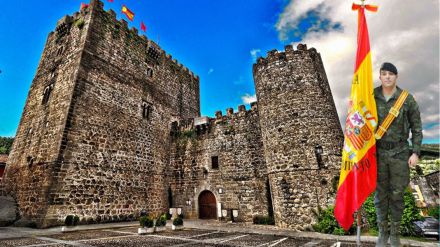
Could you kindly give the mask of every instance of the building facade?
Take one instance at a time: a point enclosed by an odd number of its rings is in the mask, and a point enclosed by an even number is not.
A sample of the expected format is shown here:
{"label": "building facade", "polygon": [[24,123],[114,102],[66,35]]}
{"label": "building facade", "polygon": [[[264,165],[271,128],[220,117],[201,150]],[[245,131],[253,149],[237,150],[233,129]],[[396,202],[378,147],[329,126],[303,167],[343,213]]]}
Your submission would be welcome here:
{"label": "building facade", "polygon": [[115,11],[104,11],[102,1],[92,0],[89,6],[71,16],[66,16],[58,21],[56,29],[49,34],[42,57],[30,89],[7,165],[3,182],[4,190],[16,199],[21,217],[34,221],[40,228],[62,224],[67,215],[74,214],[79,216],[82,223],[122,221],[138,218],[141,209],[154,213],[166,212],[172,207],[181,208],[186,218],[229,218],[234,211],[236,221],[251,221],[256,216],[274,216],[277,226],[303,230],[316,220],[312,211],[334,201],[343,137],[336,110],[320,55],[315,49],[300,44],[296,50],[287,45],[285,51],[270,51],[266,58],[259,58],[253,69],[258,102],[251,104],[251,110],[239,105],[237,113],[228,108],[224,116],[219,110],[214,118],[200,117],[199,77],[177,61],[145,36],[140,36],[135,28],[129,29],[125,20],[117,20]]}

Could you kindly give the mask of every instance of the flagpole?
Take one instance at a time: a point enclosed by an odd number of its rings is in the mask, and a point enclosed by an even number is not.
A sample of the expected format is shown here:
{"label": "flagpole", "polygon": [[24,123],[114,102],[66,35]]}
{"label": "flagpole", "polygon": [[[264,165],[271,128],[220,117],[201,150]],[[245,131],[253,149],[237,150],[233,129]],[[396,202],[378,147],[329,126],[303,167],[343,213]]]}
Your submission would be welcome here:
{"label": "flagpole", "polygon": [[357,238],[356,240],[357,246],[361,246],[361,207],[357,212]]}
{"label": "flagpole", "polygon": [[[357,212],[357,236],[356,240],[357,246],[361,246],[361,211],[362,207],[361,206]],[[365,0],[361,0],[361,8],[365,8]]]}

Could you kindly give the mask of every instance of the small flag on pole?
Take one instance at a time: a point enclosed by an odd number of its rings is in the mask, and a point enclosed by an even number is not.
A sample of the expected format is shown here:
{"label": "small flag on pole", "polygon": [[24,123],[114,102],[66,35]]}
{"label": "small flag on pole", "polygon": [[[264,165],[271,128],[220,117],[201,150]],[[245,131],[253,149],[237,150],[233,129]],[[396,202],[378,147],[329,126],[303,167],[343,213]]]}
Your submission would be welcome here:
{"label": "small flag on pole", "polygon": [[84,8],[88,8],[89,4],[81,3],[80,8],[80,10],[83,10]]}
{"label": "small flag on pole", "polygon": [[107,0],[108,2],[113,3],[115,1],[113,0]]}
{"label": "small flag on pole", "polygon": [[122,13],[124,13],[130,21],[132,21],[134,17],[135,14],[124,5],[122,7]]}
{"label": "small flag on pole", "polygon": [[146,32],[146,24],[145,26],[144,22],[141,21],[140,25],[140,29],[145,32]]}
{"label": "small flag on pole", "polygon": [[342,162],[334,212],[335,217],[341,227],[348,231],[354,220],[353,213],[360,208],[369,195],[376,189],[376,141],[374,136],[374,132],[377,126],[377,114],[376,105],[373,94],[372,64],[369,37],[365,13],[365,9],[376,12],[378,7],[370,5],[361,5],[353,4],[352,9],[358,11],[358,32],[356,60],[351,92],[351,103],[349,107],[349,113],[347,117],[344,136],[345,137],[344,146],[342,153]]}

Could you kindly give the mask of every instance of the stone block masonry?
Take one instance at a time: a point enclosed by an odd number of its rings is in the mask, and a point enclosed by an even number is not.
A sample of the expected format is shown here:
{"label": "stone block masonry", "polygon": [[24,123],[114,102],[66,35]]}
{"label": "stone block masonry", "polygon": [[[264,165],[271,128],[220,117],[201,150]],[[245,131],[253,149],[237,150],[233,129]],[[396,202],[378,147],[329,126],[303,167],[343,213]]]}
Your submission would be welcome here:
{"label": "stone block masonry", "polygon": [[129,30],[126,22],[116,20],[114,11],[104,12],[101,1],[92,1],[89,7],[71,16],[66,16],[58,22],[55,32],[50,33],[25,107],[7,168],[5,179],[6,189],[14,194],[19,205],[22,218],[32,219],[41,227],[62,224],[67,214],[78,214],[83,222],[102,222],[134,219],[141,209],[162,212],[166,210],[166,199],[164,191],[164,169],[169,162],[168,152],[171,122],[181,118],[196,117],[200,115],[199,98],[199,78],[164,52],[159,46],[145,37],[138,36],[136,29]]}
{"label": "stone block masonry", "polygon": [[61,225],[67,215],[77,214],[81,223],[124,221],[138,218],[140,210],[145,209],[150,213],[167,212],[171,206],[181,208],[186,218],[218,218],[225,209],[229,219],[233,209],[239,211],[235,220],[249,222],[257,215],[274,216],[278,226],[300,230],[306,229],[316,220],[312,211],[319,206],[325,206],[334,200],[334,185],[338,174],[343,137],[333,100],[320,56],[315,49],[300,45],[297,50],[287,45],[285,52],[271,51],[266,58],[259,58],[253,69],[258,102],[251,104],[251,110],[239,105],[236,114],[230,107],[224,115],[219,110],[214,118],[200,117],[199,77],[173,58],[145,36],[139,36],[135,28],[129,29],[125,20],[117,20],[114,10],[104,11],[102,1],[92,0],[89,7],[59,20],[54,31],[49,34],[36,74],[30,89],[1,185],[5,194],[13,196],[17,203],[21,218],[35,222],[38,227]]}
{"label": "stone block masonry", "polygon": [[173,134],[174,138],[171,154],[170,172],[168,174],[172,193],[175,199],[172,203],[177,206],[183,207],[188,217],[199,218],[200,194],[204,191],[210,191],[215,195],[217,203],[221,204],[220,208],[228,211],[229,215],[231,209],[239,210],[238,220],[251,222],[253,217],[259,215],[268,215],[268,195],[266,166],[260,128],[258,120],[258,111],[256,105],[250,110],[246,111],[243,105],[239,107],[240,111],[232,114],[232,109],[228,109],[228,114],[224,117],[219,110],[216,118],[210,118],[202,123],[192,119],[176,122]]}
{"label": "stone block masonry", "polygon": [[297,51],[291,46],[286,46],[285,51],[281,52],[274,50],[269,52],[266,58],[259,58],[253,68],[259,111],[259,117],[265,157],[272,194],[276,224],[283,227],[290,227],[300,230],[304,230],[304,226],[314,222],[312,209],[326,205],[332,201],[332,184],[339,172],[340,156],[343,140],[343,136],[334,103],[324,69],[321,58],[314,48],[307,49],[306,45],[299,44]]}

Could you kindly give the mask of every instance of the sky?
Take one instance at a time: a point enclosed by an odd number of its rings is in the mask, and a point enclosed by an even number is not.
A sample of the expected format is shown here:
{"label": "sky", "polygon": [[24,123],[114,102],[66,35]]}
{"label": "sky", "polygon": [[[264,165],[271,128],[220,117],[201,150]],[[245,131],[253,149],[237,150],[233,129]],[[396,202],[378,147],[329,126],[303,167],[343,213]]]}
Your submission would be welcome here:
{"label": "sky", "polygon": [[[218,1],[196,0],[187,1],[177,0],[116,0],[112,3],[103,0],[105,10],[110,8],[116,11],[119,19],[127,19],[119,12],[123,3],[136,14],[129,26],[139,27],[141,20],[147,25],[147,37],[157,42],[166,51],[200,77],[201,115],[213,117],[216,110],[226,111],[229,107],[237,109],[238,105],[256,101],[252,72],[252,65],[259,56],[266,56],[267,51],[275,49],[283,50],[285,45],[304,43],[310,48],[314,46],[321,55],[341,122],[345,121],[355,58],[357,15],[351,8],[351,1],[343,0],[326,1],[322,0],[226,0]],[[435,0],[374,0],[369,2],[379,5],[378,13],[366,13],[369,28],[375,86],[379,86],[378,71],[381,63],[387,61],[394,63],[399,71],[398,85],[410,91],[415,97],[420,106],[424,128],[424,143],[439,143],[440,120],[439,99],[439,2]],[[57,20],[67,14],[72,14],[79,9],[81,1],[73,0],[32,0],[2,1],[3,10],[0,15],[0,136],[14,136],[16,131],[31,83],[34,76],[49,32],[55,29]]]}

